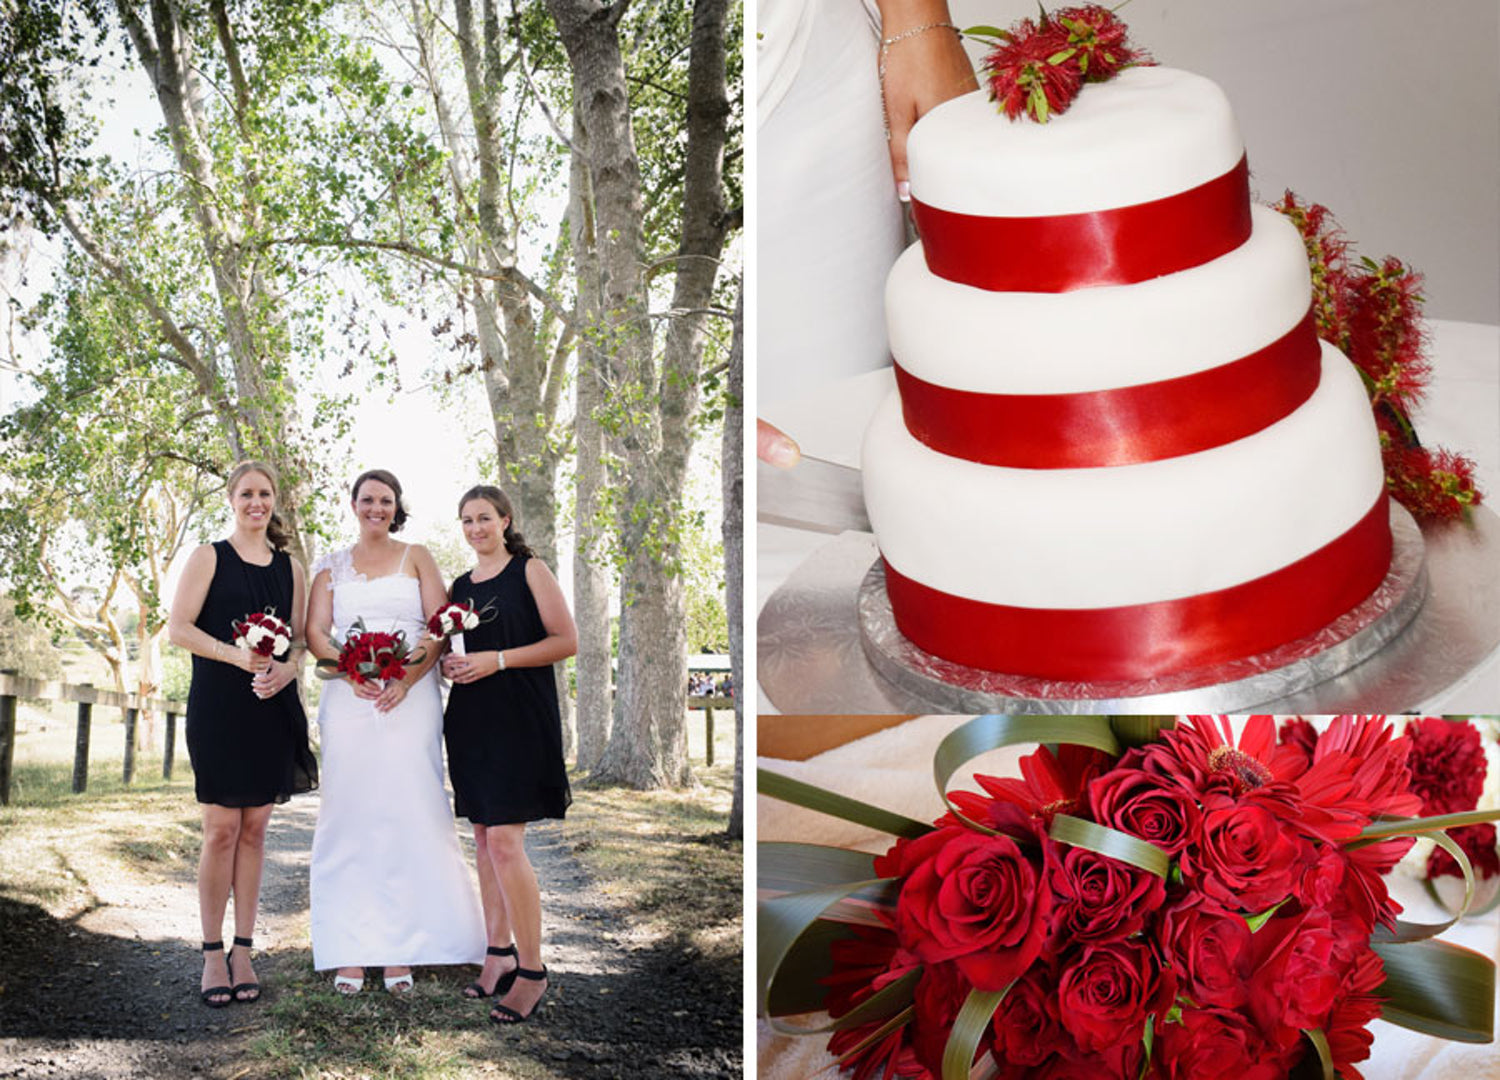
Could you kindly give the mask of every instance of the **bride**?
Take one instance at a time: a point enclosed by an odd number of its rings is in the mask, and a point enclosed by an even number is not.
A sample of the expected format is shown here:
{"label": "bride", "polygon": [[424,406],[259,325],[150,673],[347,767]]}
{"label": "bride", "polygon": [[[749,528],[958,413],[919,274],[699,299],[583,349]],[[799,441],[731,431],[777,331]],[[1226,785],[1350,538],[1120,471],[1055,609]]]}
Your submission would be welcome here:
{"label": "bride", "polygon": [[337,660],[338,650],[329,637],[336,627],[342,634],[360,617],[370,631],[402,631],[420,659],[389,684],[350,682],[346,675],[324,684],[319,714],[323,760],[322,797],[311,857],[311,932],[316,970],[336,968],[335,989],[354,994],[362,988],[365,966],[382,966],[387,990],[400,993],[412,988],[412,964],[479,964],[485,956],[485,927],[459,847],[443,782],[442,711],[436,677],[431,672],[441,650],[415,644],[423,637],[426,617],[447,599],[440,572],[427,549],[394,540],[406,517],[398,479],[382,469],[362,473],[352,487],[352,505],[361,533],[355,545],[319,559],[310,591],[307,630],[310,651],[320,659]]}

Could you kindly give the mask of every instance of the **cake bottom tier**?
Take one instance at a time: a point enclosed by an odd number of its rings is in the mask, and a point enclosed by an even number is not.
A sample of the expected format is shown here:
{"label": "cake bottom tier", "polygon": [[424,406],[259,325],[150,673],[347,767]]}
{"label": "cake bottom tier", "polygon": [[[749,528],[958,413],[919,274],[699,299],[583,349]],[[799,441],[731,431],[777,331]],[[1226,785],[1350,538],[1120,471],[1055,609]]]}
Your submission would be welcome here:
{"label": "cake bottom tier", "polygon": [[886,564],[891,605],[898,627],[920,648],[973,667],[1051,678],[1082,679],[1141,678],[1251,655],[1313,631],[1361,602],[1382,579],[1390,562],[1390,537],[1376,430],[1358,374],[1338,351],[1324,345],[1319,389],[1294,413],[1259,433],[1200,453],[1145,464],[1091,469],[1025,470],[982,465],[935,453],[905,431],[896,394],[881,406],[867,433],[863,453],[866,507]]}

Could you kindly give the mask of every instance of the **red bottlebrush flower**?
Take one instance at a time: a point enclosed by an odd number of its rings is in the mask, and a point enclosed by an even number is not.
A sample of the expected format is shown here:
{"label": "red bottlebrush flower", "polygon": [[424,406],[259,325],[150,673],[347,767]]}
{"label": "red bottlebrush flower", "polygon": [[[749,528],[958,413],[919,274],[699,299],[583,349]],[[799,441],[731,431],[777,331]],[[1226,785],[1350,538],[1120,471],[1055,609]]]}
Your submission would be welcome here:
{"label": "red bottlebrush flower", "polygon": [[1447,720],[1439,717],[1426,717],[1409,723],[1404,733],[1411,746],[1408,761],[1411,773],[1411,790],[1422,799],[1421,813],[1425,816],[1455,813],[1474,809],[1482,793],[1486,770],[1486,763],[1479,731],[1467,722]]}
{"label": "red bottlebrush flower", "polygon": [[1393,497],[1419,518],[1450,519],[1466,516],[1470,507],[1481,504],[1484,498],[1474,482],[1475,464],[1468,458],[1444,449],[1430,450],[1422,446],[1406,444],[1386,430],[1381,430],[1381,444],[1388,489]]}
{"label": "red bottlebrush flower", "polygon": [[1076,51],[1075,57],[1082,78],[1088,82],[1101,82],[1112,78],[1126,67],[1153,63],[1144,51],[1132,47],[1128,42],[1128,28],[1112,11],[1098,4],[1061,9],[1049,17],[1049,22],[1062,26],[1067,32],[1067,46]]}
{"label": "red bottlebrush flower", "polygon": [[[1500,853],[1497,849],[1497,831],[1495,825],[1489,823],[1456,828],[1449,831],[1449,835],[1467,855],[1473,869],[1480,880],[1487,880],[1500,874]],[[1426,872],[1428,878],[1450,876],[1462,878],[1463,874],[1456,860],[1444,848],[1434,848],[1429,857]]]}
{"label": "red bottlebrush flower", "polygon": [[1351,305],[1346,353],[1364,375],[1373,403],[1389,400],[1406,409],[1420,399],[1432,371],[1425,354],[1427,336],[1421,325],[1421,275],[1408,269],[1399,259],[1388,256],[1380,265],[1363,259],[1363,269],[1351,275],[1349,285]]}
{"label": "red bottlebrush flower", "polygon": [[1066,111],[1081,86],[1082,77],[1076,62],[1056,59],[1068,52],[1066,29],[1050,21],[1039,28],[1028,18],[1014,27],[1012,41],[996,48],[983,59],[983,66],[987,71],[991,97],[1012,121],[1024,113],[1037,122],[1045,123],[1050,116]]}

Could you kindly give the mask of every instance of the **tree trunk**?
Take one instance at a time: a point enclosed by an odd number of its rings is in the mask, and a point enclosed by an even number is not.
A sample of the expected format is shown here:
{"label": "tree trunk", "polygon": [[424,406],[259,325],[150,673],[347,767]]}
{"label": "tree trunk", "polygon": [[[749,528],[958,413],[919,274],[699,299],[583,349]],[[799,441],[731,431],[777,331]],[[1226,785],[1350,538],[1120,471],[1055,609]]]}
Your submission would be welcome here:
{"label": "tree trunk", "polygon": [[729,365],[721,456],[723,515],[723,538],[726,590],[726,601],[733,687],[735,726],[735,750],[733,796],[727,832],[733,838],[743,838],[744,775],[743,752],[744,703],[745,697],[743,647],[743,280],[737,298]]}
{"label": "tree trunk", "polygon": [[[608,740],[611,726],[613,670],[609,609],[610,580],[603,561],[604,546],[601,493],[605,482],[605,436],[597,415],[606,402],[610,357],[589,334],[582,334],[579,341],[575,390],[576,499],[573,586],[578,642],[576,669],[577,693],[577,768],[592,772],[597,766]],[[593,327],[599,316],[599,275],[586,153],[587,129],[575,108],[572,138],[575,150],[571,157],[569,219],[576,280],[575,316],[579,327]]]}
{"label": "tree trunk", "polygon": [[624,358],[625,381],[617,390],[631,415],[621,437],[626,478],[619,533],[624,552],[620,668],[613,730],[596,774],[599,779],[643,787],[686,785],[692,780],[686,749],[687,667],[684,592],[678,567],[680,545],[676,535],[699,395],[699,369],[703,348],[703,311],[709,304],[726,229],[722,203],[722,164],[728,108],[725,71],[726,0],[702,0],[694,5],[689,71],[682,222],[669,327],[658,372],[650,338],[634,331],[632,322],[645,314],[646,291],[642,273],[641,187],[617,24],[624,4],[605,9],[589,0],[549,0],[572,67],[575,94],[589,137],[587,152],[599,233],[605,307]]}

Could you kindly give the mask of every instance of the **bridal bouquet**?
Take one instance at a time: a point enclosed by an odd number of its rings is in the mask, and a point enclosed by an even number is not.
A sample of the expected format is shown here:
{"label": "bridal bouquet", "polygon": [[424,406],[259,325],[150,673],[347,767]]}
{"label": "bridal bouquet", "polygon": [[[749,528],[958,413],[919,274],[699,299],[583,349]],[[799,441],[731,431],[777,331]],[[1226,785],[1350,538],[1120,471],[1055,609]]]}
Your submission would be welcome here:
{"label": "bridal bouquet", "polygon": [[[1354,1064],[1370,1055],[1369,1021],[1378,1017],[1441,1037],[1479,1042],[1491,1039],[1495,965],[1486,957],[1431,939],[1449,926],[1405,923],[1382,878],[1420,835],[1430,836],[1459,866],[1471,899],[1474,876],[1466,853],[1442,830],[1500,819],[1500,810],[1422,816],[1409,762],[1413,743],[1380,717],[1338,717],[1321,734],[1290,724],[1279,738],[1271,717],[1251,717],[1237,742],[1226,718],[1129,718],[983,716],[964,724],[939,745],[933,768],[949,812],[930,825],[763,771],[760,792],[889,832],[899,839],[880,857],[808,844],[760,844],[759,978],[761,1011],[771,1017],[827,1009],[830,1052],[856,1077],[969,1079],[978,1059],[980,1077],[1276,1080],[1301,1067],[1328,1078],[1361,1076]],[[1021,777],[975,777],[982,792],[946,792],[947,782],[967,760],[998,746],[1046,742],[1020,762]]]}
{"label": "bridal bouquet", "polygon": [[342,644],[334,635],[331,640],[341,649],[337,660],[319,659],[316,670],[320,678],[333,679],[346,675],[354,682],[362,683],[404,678],[407,664],[419,663],[425,654],[413,654],[403,631],[385,632],[367,630],[362,619],[356,619]]}
{"label": "bridal bouquet", "polygon": [[267,607],[265,611],[247,614],[244,618],[233,622],[235,637],[233,642],[236,647],[248,649],[253,653],[267,657],[284,655],[291,645],[293,634],[291,627],[276,615],[274,607]]}
{"label": "bridal bouquet", "polygon": [[449,602],[440,607],[427,621],[427,632],[434,638],[440,640],[448,636],[473,629],[494,617],[495,612],[492,604],[477,611],[470,602]]}

